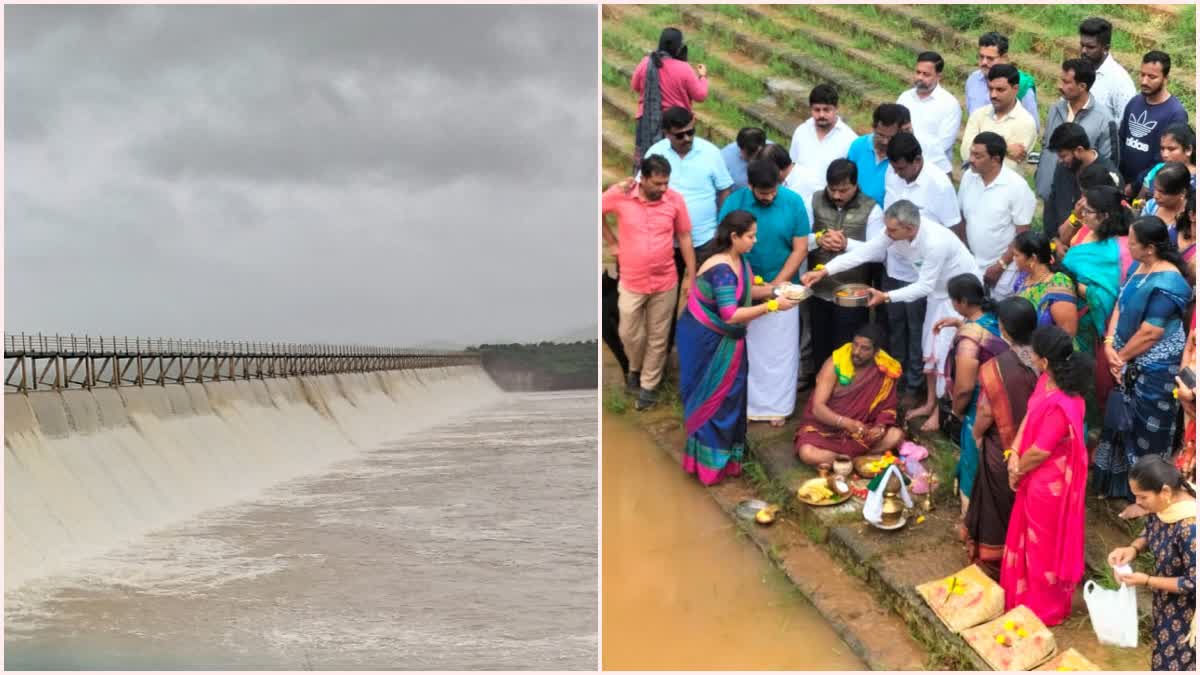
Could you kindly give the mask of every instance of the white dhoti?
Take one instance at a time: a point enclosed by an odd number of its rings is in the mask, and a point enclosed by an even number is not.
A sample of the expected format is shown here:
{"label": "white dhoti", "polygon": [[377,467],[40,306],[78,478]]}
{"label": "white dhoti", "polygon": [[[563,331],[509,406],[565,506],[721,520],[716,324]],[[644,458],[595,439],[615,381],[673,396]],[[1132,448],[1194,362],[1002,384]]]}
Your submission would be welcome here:
{"label": "white dhoti", "polygon": [[786,418],[794,412],[800,356],[799,352],[800,320],[796,311],[788,310],[767,314],[752,321],[747,325],[746,346],[749,364],[747,390],[749,419],[759,421]]}
{"label": "white dhoti", "polygon": [[945,394],[945,364],[956,330],[953,326],[944,328],[935,336],[932,331],[933,326],[943,318],[964,318],[954,310],[949,295],[935,291],[927,300],[922,342],[922,353],[925,373],[936,372],[936,393],[939,398]]}

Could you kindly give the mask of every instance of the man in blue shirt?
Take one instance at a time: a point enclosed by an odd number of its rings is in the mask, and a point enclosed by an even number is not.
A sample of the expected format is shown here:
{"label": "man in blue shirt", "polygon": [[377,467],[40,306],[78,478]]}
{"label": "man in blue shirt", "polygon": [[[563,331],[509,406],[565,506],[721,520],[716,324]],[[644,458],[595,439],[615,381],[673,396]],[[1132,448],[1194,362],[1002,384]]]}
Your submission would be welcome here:
{"label": "man in blue shirt", "polygon": [[748,162],[769,142],[764,131],[760,128],[749,127],[740,129],[734,142],[730,143],[721,149],[721,153],[734,184],[734,190],[748,186],[746,169]]}
{"label": "man in blue shirt", "polygon": [[872,133],[858,137],[851,144],[846,157],[856,165],[858,189],[879,204],[884,203],[885,187],[885,178],[888,166],[886,151],[888,143],[898,132],[911,125],[910,113],[905,106],[893,103],[884,103],[877,106],[873,113]]}
{"label": "man in blue shirt", "polygon": [[657,154],[664,157],[671,164],[670,188],[680,193],[684,198],[692,225],[692,238],[694,246],[698,249],[711,240],[716,232],[718,211],[731,191],[733,183],[720,150],[715,144],[696,136],[696,124],[692,112],[682,107],[673,107],[664,112],[662,122],[664,138],[650,146],[645,153],[646,157]]}
{"label": "man in blue shirt", "polygon": [[1179,100],[1171,95],[1166,87],[1171,65],[1170,57],[1162,51],[1150,51],[1143,56],[1140,74],[1140,93],[1129,100],[1120,121],[1120,168],[1126,196],[1130,198],[1137,194],[1146,173],[1160,161],[1160,141],[1164,130],[1175,123],[1188,123],[1188,113]]}
{"label": "man in blue shirt", "polygon": [[[776,164],[769,160],[752,160],[747,169],[749,186],[733,193],[724,203],[720,218],[736,210],[748,211],[757,220],[756,243],[747,256],[754,275],[762,278],[765,284],[775,286],[799,280],[799,269],[807,254],[810,225],[803,200],[797,193],[780,184],[780,173]],[[799,371],[801,322],[798,315],[789,311],[772,313],[757,319],[747,326],[746,340],[749,363],[747,386],[747,414],[751,421],[768,421],[774,426],[781,426],[794,410]]]}

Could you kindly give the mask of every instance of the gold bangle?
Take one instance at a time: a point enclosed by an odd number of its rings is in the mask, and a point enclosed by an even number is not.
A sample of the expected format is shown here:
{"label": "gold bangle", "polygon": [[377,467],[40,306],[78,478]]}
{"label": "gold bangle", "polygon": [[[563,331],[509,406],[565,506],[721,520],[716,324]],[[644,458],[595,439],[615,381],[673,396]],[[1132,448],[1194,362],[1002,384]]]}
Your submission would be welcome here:
{"label": "gold bangle", "polygon": [[1111,336],[1106,336],[1104,339],[1104,344],[1110,345],[1114,345],[1115,343],[1115,338]]}
{"label": "gold bangle", "polygon": [[766,302],[767,311],[770,313],[778,311],[779,307],[778,299],[770,298]]}

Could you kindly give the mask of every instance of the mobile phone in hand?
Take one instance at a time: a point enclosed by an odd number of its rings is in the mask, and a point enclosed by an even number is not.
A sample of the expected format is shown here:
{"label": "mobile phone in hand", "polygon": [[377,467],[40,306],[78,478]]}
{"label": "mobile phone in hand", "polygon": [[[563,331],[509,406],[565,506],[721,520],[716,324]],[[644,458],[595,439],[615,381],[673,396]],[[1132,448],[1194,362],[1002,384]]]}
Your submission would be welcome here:
{"label": "mobile phone in hand", "polygon": [[1194,370],[1192,367],[1186,367],[1179,373],[1179,379],[1190,389],[1195,390],[1196,386],[1196,378]]}

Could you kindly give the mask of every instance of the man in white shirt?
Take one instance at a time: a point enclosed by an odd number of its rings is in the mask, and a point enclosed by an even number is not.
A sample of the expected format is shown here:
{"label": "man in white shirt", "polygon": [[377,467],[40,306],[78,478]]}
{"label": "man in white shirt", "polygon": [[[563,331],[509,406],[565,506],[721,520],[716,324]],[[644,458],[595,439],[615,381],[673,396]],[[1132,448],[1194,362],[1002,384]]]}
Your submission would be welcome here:
{"label": "man in white shirt", "polygon": [[[917,206],[908,200],[899,200],[884,211],[885,230],[863,244],[836,257],[821,270],[810,271],[802,277],[802,283],[810,287],[828,275],[843,272],[868,262],[882,260],[893,255],[903,257],[920,270],[918,280],[901,288],[886,292],[871,288],[868,306],[927,298],[928,306],[922,331],[922,357],[928,392],[924,406],[909,411],[908,418],[930,414],[922,430],[931,431],[936,429],[938,420],[931,414],[936,408],[936,397],[945,393],[944,365],[953,337],[953,330],[942,330],[936,337],[931,329],[940,319],[962,317],[953,309],[946,286],[950,279],[961,274],[979,276],[974,258],[959,238],[946,227],[923,216]],[[932,422],[933,428],[925,429]]]}
{"label": "man in white shirt", "polygon": [[1112,120],[1120,121],[1127,104],[1138,92],[1128,71],[1113,59],[1109,52],[1112,38],[1112,24],[1105,19],[1093,17],[1081,22],[1079,29],[1081,56],[1092,62],[1096,70],[1096,80],[1089,93],[1105,108]]}
{"label": "man in white shirt", "polygon": [[1036,123],[1027,111],[1016,102],[1020,76],[1018,70],[1010,64],[998,64],[991,67],[987,76],[991,104],[978,109],[971,114],[967,122],[961,146],[961,158],[965,163],[969,154],[972,139],[981,132],[992,131],[1005,138],[1009,154],[1005,160],[1007,167],[1021,174],[1021,166],[1036,141]]}
{"label": "man in white shirt", "polygon": [[1010,245],[1015,237],[1029,228],[1036,205],[1036,198],[1024,178],[1004,165],[1004,159],[1007,151],[1004,139],[993,132],[983,132],[974,137],[968,162],[971,170],[963,174],[959,190],[959,203],[963,216],[966,242],[975,259],[986,286],[993,288],[992,298],[1000,300],[1012,295],[1016,269],[1011,263]]}
{"label": "man in white shirt", "polygon": [[[889,164],[885,177],[885,191],[884,210],[902,199],[915,204],[925,219],[954,227],[960,222],[957,198],[953,185],[947,176],[924,161],[922,148],[912,133],[900,132],[889,141],[887,152]],[[886,306],[889,352],[904,365],[906,372],[902,379],[908,394],[915,394],[924,384],[921,346],[925,338],[921,331],[926,323],[926,298],[918,298],[912,301],[898,301]],[[890,254],[886,255],[886,272],[882,287],[886,291],[898,289],[917,281],[919,273],[905,257]]]}
{"label": "man in white shirt", "polygon": [[952,169],[952,152],[962,120],[962,110],[957,99],[939,84],[945,61],[937,52],[928,51],[918,54],[914,79],[914,87],[898,96],[897,103],[905,106],[910,113],[913,131],[921,145],[929,162],[940,171],[949,174]]}
{"label": "man in white shirt", "polygon": [[816,175],[824,176],[829,164],[835,159],[845,157],[850,145],[858,135],[838,116],[838,93],[831,84],[819,84],[812,89],[809,96],[810,119],[798,126],[794,132],[789,152],[795,164],[811,169]]}

